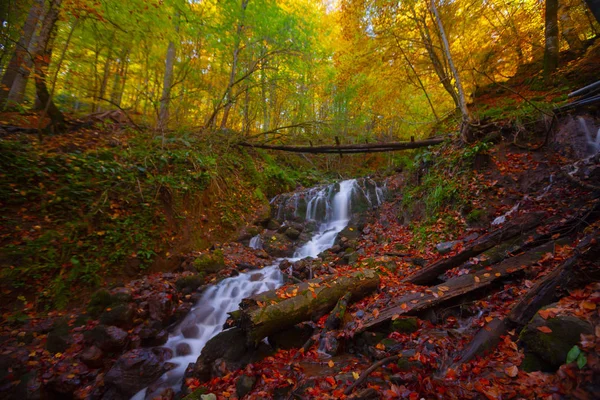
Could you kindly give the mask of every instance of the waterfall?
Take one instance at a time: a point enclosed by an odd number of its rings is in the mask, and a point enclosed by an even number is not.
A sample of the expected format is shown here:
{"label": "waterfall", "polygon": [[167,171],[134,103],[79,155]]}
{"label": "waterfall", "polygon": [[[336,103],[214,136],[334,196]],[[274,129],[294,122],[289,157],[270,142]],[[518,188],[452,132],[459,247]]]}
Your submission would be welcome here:
{"label": "waterfall", "polygon": [[[158,396],[163,389],[170,387],[179,392],[187,366],[196,361],[206,343],[213,337],[222,331],[229,312],[237,310],[242,299],[266,291],[275,289],[283,284],[283,277],[278,266],[283,260],[296,261],[308,257],[317,257],[318,254],[332,246],[338,233],[347,226],[351,216],[353,196],[360,192],[366,193],[357,183],[356,179],[339,182],[339,184],[308,190],[304,197],[308,197],[306,219],[318,219],[320,223],[317,233],[306,243],[297,249],[293,257],[279,260],[274,264],[257,271],[248,272],[222,281],[206,290],[198,302],[173,332],[164,346],[172,350],[175,356],[167,361],[174,364],[174,368],[163,375],[150,389],[146,388],[134,395],[132,400],[141,400]],[[369,202],[379,205],[384,193],[375,191],[375,198],[370,198],[366,195]],[[296,215],[299,205],[299,196],[296,192],[290,199]],[[262,243],[259,234],[250,241],[250,247],[258,246]],[[276,215],[283,215],[285,203],[280,203]],[[270,202],[273,206],[276,198]]]}
{"label": "waterfall", "polygon": [[262,249],[262,239],[260,235],[261,234],[258,234],[256,235],[250,239],[249,246],[250,248],[257,249]]}

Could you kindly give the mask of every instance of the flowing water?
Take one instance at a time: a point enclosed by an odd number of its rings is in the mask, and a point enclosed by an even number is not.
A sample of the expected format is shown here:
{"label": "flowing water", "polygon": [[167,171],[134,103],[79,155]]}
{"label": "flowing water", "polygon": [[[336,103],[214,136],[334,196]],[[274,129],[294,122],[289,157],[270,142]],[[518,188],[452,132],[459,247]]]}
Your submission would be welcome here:
{"label": "flowing water", "polygon": [[[383,189],[378,186],[371,197],[357,184],[357,180],[347,180],[339,183],[308,191],[306,197],[307,206],[306,219],[314,219],[321,224],[310,241],[298,248],[292,258],[280,259],[274,264],[257,271],[253,271],[223,280],[219,284],[209,287],[195,306],[172,333],[164,346],[172,350],[174,356],[168,361],[176,366],[166,373],[152,386],[152,390],[144,389],[135,395],[131,400],[142,400],[157,395],[167,387],[172,387],[177,393],[180,389],[187,365],[196,361],[206,343],[213,337],[222,331],[229,312],[237,310],[242,299],[266,291],[275,289],[283,284],[283,276],[280,271],[279,264],[286,259],[293,262],[308,257],[317,257],[318,254],[332,246],[338,233],[348,225],[352,208],[352,199],[359,195],[365,196],[370,206],[378,206],[383,200]],[[250,247],[257,248],[262,245],[262,238],[258,234],[250,241]],[[298,215],[299,198],[292,196],[290,199],[295,208],[294,215]],[[278,215],[282,213],[280,208]]]}

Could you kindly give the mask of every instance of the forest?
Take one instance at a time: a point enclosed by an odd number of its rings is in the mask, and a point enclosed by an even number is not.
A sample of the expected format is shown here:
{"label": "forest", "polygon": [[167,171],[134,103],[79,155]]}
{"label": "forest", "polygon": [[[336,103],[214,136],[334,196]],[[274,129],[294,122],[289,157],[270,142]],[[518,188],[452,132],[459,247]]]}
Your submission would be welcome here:
{"label": "forest", "polygon": [[3,0],[0,5],[0,326],[0,397],[9,399],[204,400],[231,399],[596,399],[600,394],[600,0]]}

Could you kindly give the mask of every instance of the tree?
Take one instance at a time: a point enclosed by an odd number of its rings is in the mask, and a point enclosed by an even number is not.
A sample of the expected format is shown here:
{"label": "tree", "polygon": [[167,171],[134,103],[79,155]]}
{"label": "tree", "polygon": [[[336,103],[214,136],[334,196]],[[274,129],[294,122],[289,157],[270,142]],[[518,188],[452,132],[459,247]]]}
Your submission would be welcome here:
{"label": "tree", "polygon": [[586,3],[589,8],[594,16],[597,22],[600,23],[600,0],[585,0]]}
{"label": "tree", "polygon": [[545,15],[545,37],[544,60],[544,68],[543,72],[545,81],[549,82],[552,75],[558,67],[559,57],[558,30],[558,0],[546,0]]}

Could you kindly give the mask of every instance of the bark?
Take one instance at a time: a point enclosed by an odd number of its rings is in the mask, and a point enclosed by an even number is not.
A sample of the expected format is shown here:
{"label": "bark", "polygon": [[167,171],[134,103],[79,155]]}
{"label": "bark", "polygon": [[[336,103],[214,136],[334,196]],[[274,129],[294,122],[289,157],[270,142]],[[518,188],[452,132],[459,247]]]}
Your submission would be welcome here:
{"label": "bark", "polygon": [[575,52],[580,52],[584,47],[583,43],[580,39],[577,32],[577,28],[575,22],[572,17],[568,7],[563,3],[559,5],[559,9],[558,13],[560,21],[560,29],[562,38],[568,43],[569,49]]}
{"label": "bark", "polygon": [[525,269],[529,266],[541,260],[546,253],[553,253],[555,242],[550,242],[519,255],[505,260],[485,270],[472,273],[453,278],[439,285],[430,288],[423,293],[412,293],[395,300],[393,306],[381,310],[377,316],[365,319],[356,331],[358,333],[390,321],[393,317],[408,314],[414,314],[425,310],[452,299],[486,288],[496,281],[503,279]]}
{"label": "bark", "polygon": [[600,0],[585,0],[586,3],[588,7],[594,16],[597,22],[600,24]]}
{"label": "bark", "polygon": [[479,238],[469,245],[456,255],[441,260],[424,268],[404,280],[414,284],[423,285],[436,281],[437,277],[446,271],[466,262],[471,258],[491,248],[539,225],[543,222],[543,213],[529,213],[510,221],[502,227],[487,234]]}
{"label": "bark", "polygon": [[[280,289],[263,293],[242,301],[241,306],[242,313],[240,325],[247,333],[249,342],[256,343],[273,333],[289,328],[301,322],[321,317],[332,310],[336,304],[347,292],[351,292],[351,300],[356,301],[376,290],[379,284],[379,277],[374,271],[366,269],[358,271],[346,276],[340,276],[328,275],[297,285],[288,286],[285,290]],[[283,298],[278,297],[279,292]]]}
{"label": "bark", "polygon": [[[112,58],[112,46],[109,46],[108,53],[104,64],[103,77],[101,82],[100,87],[98,98],[101,99],[105,98],[109,75],[111,66]],[[93,112],[100,112],[103,108],[99,105],[97,103]]]}
{"label": "bark", "polygon": [[40,32],[38,40],[38,51],[34,56],[36,94],[42,108],[45,108],[47,115],[50,117],[52,126],[57,129],[61,129],[64,124],[65,120],[64,116],[54,103],[47,87],[46,73],[50,62],[51,46],[52,39],[59,13],[62,0],[54,0],[50,5],[49,9],[45,16]]}
{"label": "bark", "polygon": [[32,44],[36,41],[34,35],[36,28],[43,13],[44,5],[43,0],[34,0],[23,26],[23,32],[16,46],[15,51],[7,67],[4,75],[0,84],[0,108],[13,104],[19,104],[23,103],[25,85],[32,65],[32,60],[29,53],[33,48]]}
{"label": "bark", "polygon": [[458,105],[461,111],[462,116],[461,131],[461,139],[466,143],[470,143],[473,139],[469,129],[471,122],[471,117],[468,110],[465,96],[459,73],[453,61],[448,40],[440,17],[437,8],[435,4],[435,0],[431,0],[430,4],[437,23],[442,41],[445,58],[446,58],[455,81],[455,85],[458,95]]}
{"label": "bark", "polygon": [[545,15],[545,39],[544,62],[544,79],[548,82],[555,71],[558,67],[559,55],[558,32],[558,0],[546,0]]}
{"label": "bark", "polygon": [[367,153],[380,152],[397,151],[424,147],[438,145],[444,142],[445,138],[437,138],[419,141],[409,142],[394,142],[384,143],[362,144],[331,146],[306,146],[266,145],[254,144],[245,142],[239,143],[240,146],[283,151],[300,153],[327,154],[331,153],[340,154]]}

